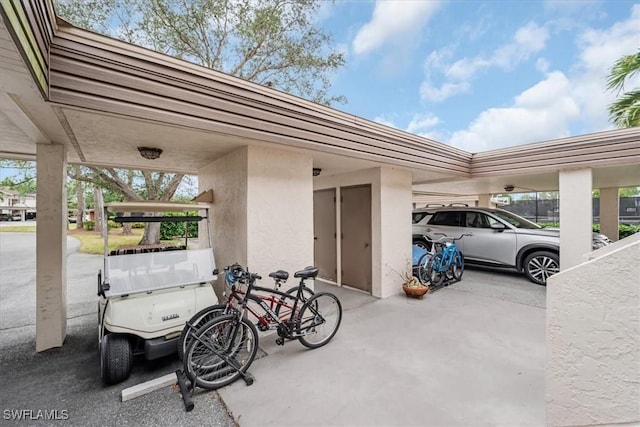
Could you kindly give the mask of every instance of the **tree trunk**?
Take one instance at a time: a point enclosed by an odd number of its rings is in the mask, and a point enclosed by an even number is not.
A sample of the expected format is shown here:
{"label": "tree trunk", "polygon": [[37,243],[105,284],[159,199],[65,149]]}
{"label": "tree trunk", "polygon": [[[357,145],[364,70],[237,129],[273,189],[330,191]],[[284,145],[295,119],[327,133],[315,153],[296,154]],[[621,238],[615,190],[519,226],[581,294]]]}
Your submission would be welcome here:
{"label": "tree trunk", "polygon": [[77,179],[76,184],[77,211],[77,217],[76,228],[80,230],[84,229],[85,202],[84,199],[84,189],[83,182]]}
{"label": "tree trunk", "polygon": [[[133,235],[131,223],[125,222],[127,223],[123,223],[123,226],[122,235],[128,236]],[[122,216],[129,217],[131,216],[131,212],[124,212]]]}
{"label": "tree trunk", "polygon": [[106,220],[103,216],[103,202],[102,193],[100,189],[96,187],[94,190],[94,201],[95,221],[94,230],[100,232],[104,237],[104,229],[103,225]]}
{"label": "tree trunk", "polygon": [[160,223],[146,223],[144,233],[139,245],[147,245],[156,244],[160,242]]}

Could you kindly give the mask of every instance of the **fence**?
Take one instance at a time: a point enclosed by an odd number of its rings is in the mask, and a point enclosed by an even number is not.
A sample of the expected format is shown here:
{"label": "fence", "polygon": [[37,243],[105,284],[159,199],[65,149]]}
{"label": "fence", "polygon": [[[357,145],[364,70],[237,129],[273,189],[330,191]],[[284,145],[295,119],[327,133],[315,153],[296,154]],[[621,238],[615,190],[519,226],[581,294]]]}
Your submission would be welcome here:
{"label": "fence", "polygon": [[[509,205],[502,206],[502,209],[509,211],[536,222],[550,222],[555,223],[559,222],[559,203],[558,199],[518,200],[512,200]],[[627,224],[640,224],[640,196],[633,197],[621,197],[619,204],[619,217],[620,223]],[[600,198],[594,198],[592,205],[594,222],[598,224],[600,213]]]}

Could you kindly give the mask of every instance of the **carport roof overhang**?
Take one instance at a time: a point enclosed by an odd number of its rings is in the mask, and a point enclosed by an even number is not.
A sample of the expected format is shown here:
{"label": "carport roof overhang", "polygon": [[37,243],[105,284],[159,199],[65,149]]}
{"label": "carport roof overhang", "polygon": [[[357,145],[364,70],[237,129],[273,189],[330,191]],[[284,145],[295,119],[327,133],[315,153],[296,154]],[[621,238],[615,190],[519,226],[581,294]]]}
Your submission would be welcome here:
{"label": "carport roof overhang", "polygon": [[[51,8],[41,7],[38,13],[25,13],[34,42],[28,45],[41,59],[42,64],[32,62],[33,52],[26,52],[5,9],[0,34],[0,71],[8,76],[2,86],[2,124],[4,129],[1,155],[8,157],[34,158],[36,143],[63,143],[68,145],[68,162],[104,166],[164,170],[195,174],[202,167],[241,146],[255,144],[308,152],[314,157],[314,166],[323,169],[323,175],[383,165],[407,168],[423,180],[444,176],[468,178],[470,153],[295,97],[281,92],[120,41],[71,26],[60,19],[55,22],[43,18]],[[163,149],[161,158],[153,161],[143,159],[136,150],[140,145]]]}
{"label": "carport roof overhang", "polygon": [[[383,165],[406,168],[412,171],[416,190],[460,194],[496,193],[507,183],[542,191],[556,188],[558,170],[589,167],[594,169],[594,186],[602,180],[611,186],[640,185],[640,128],[617,130],[475,154],[376,123],[237,78],[72,26],[56,18],[49,2],[25,6],[20,2],[2,2],[3,19],[0,25],[0,70],[2,74],[0,120],[2,127],[0,157],[35,159],[36,143],[62,143],[68,146],[68,162],[90,165],[159,170],[196,174],[200,168],[242,146],[255,144],[308,152],[324,174],[334,174]],[[143,159],[136,150],[140,145],[163,149],[162,157],[152,161]]]}

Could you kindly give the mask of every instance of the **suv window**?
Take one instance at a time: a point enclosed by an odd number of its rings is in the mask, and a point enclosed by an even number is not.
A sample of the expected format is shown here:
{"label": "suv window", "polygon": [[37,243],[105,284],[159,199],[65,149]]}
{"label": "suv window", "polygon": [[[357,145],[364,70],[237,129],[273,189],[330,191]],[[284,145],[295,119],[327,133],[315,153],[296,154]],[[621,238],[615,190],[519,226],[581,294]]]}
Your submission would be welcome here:
{"label": "suv window", "polygon": [[412,214],[412,223],[415,224],[419,223],[425,216],[429,215],[429,213],[427,212],[415,212],[413,213]]}
{"label": "suv window", "polygon": [[474,212],[466,212],[466,227],[477,228],[490,228],[490,220],[493,220],[493,222],[497,222],[483,213],[478,212]]}
{"label": "suv window", "polygon": [[461,226],[463,223],[462,219],[464,216],[464,212],[454,211],[444,211],[442,212],[436,212],[433,216],[429,221],[429,224],[435,225],[452,226]]}
{"label": "suv window", "polygon": [[539,229],[543,227],[526,219],[512,214],[512,213],[505,211],[495,211],[494,214],[504,220],[508,222],[514,226],[518,228],[527,229]]}

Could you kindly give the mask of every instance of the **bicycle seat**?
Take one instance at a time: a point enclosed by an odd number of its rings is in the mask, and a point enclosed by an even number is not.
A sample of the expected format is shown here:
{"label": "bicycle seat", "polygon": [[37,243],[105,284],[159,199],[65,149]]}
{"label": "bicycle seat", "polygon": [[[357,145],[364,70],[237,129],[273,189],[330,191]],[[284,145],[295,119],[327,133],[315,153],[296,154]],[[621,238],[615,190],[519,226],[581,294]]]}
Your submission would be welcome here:
{"label": "bicycle seat", "polygon": [[318,274],[318,268],[313,266],[309,266],[304,269],[296,272],[294,274],[295,279],[296,278],[301,278],[305,279],[310,278],[315,278]]}
{"label": "bicycle seat", "polygon": [[280,280],[287,280],[289,276],[289,273],[285,271],[281,270],[279,270],[269,274],[269,277]]}

